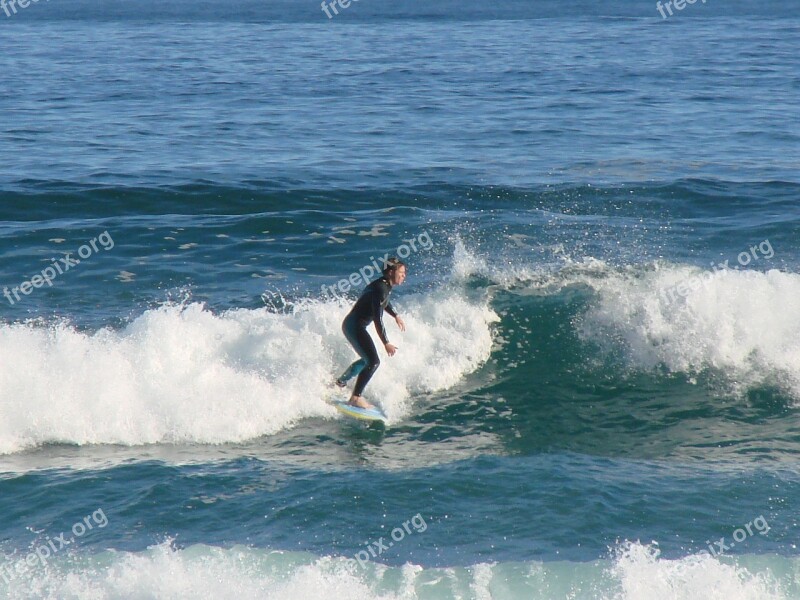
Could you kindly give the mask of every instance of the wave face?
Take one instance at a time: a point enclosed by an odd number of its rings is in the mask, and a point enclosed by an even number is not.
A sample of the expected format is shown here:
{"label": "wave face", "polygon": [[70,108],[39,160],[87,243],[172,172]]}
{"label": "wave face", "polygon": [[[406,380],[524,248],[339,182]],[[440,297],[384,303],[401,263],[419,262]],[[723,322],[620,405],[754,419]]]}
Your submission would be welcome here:
{"label": "wave face", "polygon": [[732,385],[729,393],[742,394],[753,389],[775,386],[793,400],[800,400],[800,369],[799,318],[800,275],[769,268],[769,259],[762,260],[765,271],[716,265],[709,269],[663,261],[619,267],[597,259],[567,260],[557,270],[533,267],[493,269],[462,248],[458,268],[462,275],[485,275],[509,293],[530,297],[531,307],[548,297],[562,303],[570,292],[584,295],[585,302],[568,323],[588,346],[581,351],[599,350],[618,361],[615,368],[653,373],[661,371],[693,377],[711,373],[723,375]]}

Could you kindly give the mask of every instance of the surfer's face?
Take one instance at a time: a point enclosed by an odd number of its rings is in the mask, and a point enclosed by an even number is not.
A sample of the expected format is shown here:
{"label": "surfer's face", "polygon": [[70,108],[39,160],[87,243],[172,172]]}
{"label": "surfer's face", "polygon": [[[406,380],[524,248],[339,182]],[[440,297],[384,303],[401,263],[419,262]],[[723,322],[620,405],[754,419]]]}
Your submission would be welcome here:
{"label": "surfer's face", "polygon": [[403,283],[406,277],[406,266],[400,266],[392,271],[389,276],[390,278],[390,282],[393,286],[398,285]]}

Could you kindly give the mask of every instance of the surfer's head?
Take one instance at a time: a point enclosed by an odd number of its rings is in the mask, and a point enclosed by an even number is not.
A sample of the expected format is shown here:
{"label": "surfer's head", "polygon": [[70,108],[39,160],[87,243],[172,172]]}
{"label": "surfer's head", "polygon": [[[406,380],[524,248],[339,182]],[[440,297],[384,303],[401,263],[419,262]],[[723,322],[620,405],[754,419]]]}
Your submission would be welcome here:
{"label": "surfer's head", "polygon": [[401,284],[405,279],[407,269],[405,263],[395,257],[391,257],[386,260],[384,264],[383,275],[393,286]]}

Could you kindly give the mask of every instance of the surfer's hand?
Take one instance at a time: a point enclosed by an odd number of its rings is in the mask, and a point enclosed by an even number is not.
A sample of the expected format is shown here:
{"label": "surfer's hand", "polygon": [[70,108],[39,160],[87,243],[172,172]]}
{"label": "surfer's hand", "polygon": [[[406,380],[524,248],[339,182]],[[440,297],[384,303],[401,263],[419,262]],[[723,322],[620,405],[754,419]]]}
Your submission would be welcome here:
{"label": "surfer's hand", "polygon": [[397,349],[393,344],[389,343],[385,344],[385,349],[387,353],[389,356],[393,356],[395,353]]}
{"label": "surfer's hand", "polygon": [[396,316],[395,319],[398,326],[401,331],[405,331],[405,324],[403,320],[400,316]]}

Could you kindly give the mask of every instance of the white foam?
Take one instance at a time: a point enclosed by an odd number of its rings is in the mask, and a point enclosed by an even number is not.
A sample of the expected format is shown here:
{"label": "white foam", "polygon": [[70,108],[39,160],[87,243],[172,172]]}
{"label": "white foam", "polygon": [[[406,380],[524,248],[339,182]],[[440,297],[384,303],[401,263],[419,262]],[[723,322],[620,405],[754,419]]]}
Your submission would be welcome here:
{"label": "white foam", "polygon": [[657,546],[637,544],[624,544],[619,550],[619,555],[610,572],[619,587],[621,599],[646,599],[695,600],[699,598],[711,600],[778,600],[790,597],[784,594],[775,573],[770,568],[759,572],[736,564],[735,560],[726,557],[722,559],[711,557],[708,553],[671,560],[662,559]]}
{"label": "white foam", "polygon": [[[350,306],[337,301],[309,301],[287,313],[242,309],[216,314],[195,303],[184,306],[165,306],[145,312],[123,329],[82,332],[67,324],[0,324],[0,452],[9,453],[51,442],[82,444],[224,443],[238,442],[278,432],[308,417],[340,418],[323,399],[331,395],[330,383],[356,356],[341,333],[341,322]],[[434,295],[405,297],[401,302],[408,331],[401,335],[390,318],[386,324],[391,339],[401,348],[395,357],[385,359],[368,389],[368,397],[380,399],[393,423],[411,412],[410,395],[440,390],[452,385],[487,359],[491,348],[490,324],[496,317],[488,307],[472,305],[455,293]]]}
{"label": "white foam", "polygon": [[745,389],[767,382],[784,386],[794,397],[800,398],[800,275],[772,270],[766,272],[735,270],[704,272],[694,267],[662,264],[658,269],[607,271],[606,277],[594,279],[591,284],[598,291],[598,301],[586,315],[583,331],[591,339],[602,344],[612,341],[623,345],[633,365],[649,369],[661,364],[673,372],[696,374],[710,368],[729,374],[730,381]]}
{"label": "white foam", "polygon": [[475,276],[485,277],[502,286],[510,287],[519,281],[531,282],[546,274],[541,267],[530,267],[523,262],[499,261],[494,257],[485,257],[468,248],[461,238],[456,235],[452,241],[454,246],[451,271],[451,279],[456,282]]}
{"label": "white foam", "polygon": [[198,545],[177,551],[166,542],[140,553],[107,551],[93,556],[57,556],[49,564],[12,577],[8,583],[0,579],[0,589],[8,599],[47,598],[62,600],[98,600],[168,598],[204,598],[242,600],[269,598],[276,600],[340,600],[491,599],[500,600],[524,598],[591,600],[694,600],[701,598],[728,600],[780,600],[797,596],[798,582],[792,580],[799,566],[797,558],[749,556],[722,559],[696,555],[672,560],[660,558],[657,547],[626,543],[618,549],[616,559],[582,563],[562,562],[484,563],[465,567],[425,568],[409,563],[399,567],[389,567],[371,561],[362,566],[347,557],[316,557],[306,553],[272,551],[239,546],[227,549]]}

